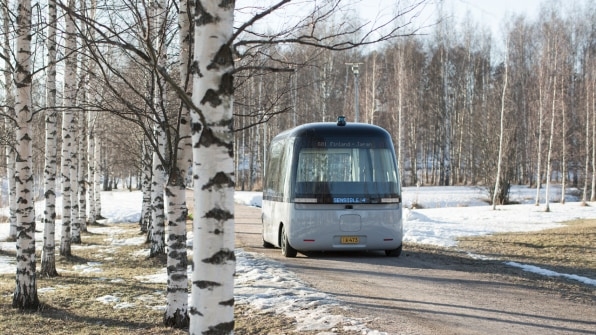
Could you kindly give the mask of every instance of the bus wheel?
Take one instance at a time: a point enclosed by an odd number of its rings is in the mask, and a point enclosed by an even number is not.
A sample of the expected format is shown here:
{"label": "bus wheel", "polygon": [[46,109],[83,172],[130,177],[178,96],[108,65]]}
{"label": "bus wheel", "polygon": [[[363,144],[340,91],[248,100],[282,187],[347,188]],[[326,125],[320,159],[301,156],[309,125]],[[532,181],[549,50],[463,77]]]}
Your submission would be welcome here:
{"label": "bus wheel", "polygon": [[287,237],[287,235],[285,231],[285,227],[282,226],[281,235],[281,248],[282,254],[286,257],[296,257],[297,253],[297,250],[292,247],[289,243]]}
{"label": "bus wheel", "polygon": [[385,250],[385,252],[386,256],[397,257],[399,257],[402,251],[402,246],[400,245],[401,246],[396,249],[389,250]]}

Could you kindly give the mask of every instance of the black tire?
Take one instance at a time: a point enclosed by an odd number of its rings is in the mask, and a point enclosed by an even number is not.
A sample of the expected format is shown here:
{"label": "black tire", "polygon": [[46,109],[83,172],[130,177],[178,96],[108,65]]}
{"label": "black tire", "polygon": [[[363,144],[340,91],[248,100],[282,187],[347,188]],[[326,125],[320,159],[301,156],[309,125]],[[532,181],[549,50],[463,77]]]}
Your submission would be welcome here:
{"label": "black tire", "polygon": [[385,250],[386,257],[387,256],[394,257],[399,257],[401,254],[402,250],[402,246],[400,245],[397,249],[389,250]]}
{"label": "black tire", "polygon": [[281,247],[282,255],[286,256],[284,257],[292,258],[297,256],[297,250],[292,247],[289,243],[285,230],[285,227],[282,226],[281,233],[281,244],[280,242]]}

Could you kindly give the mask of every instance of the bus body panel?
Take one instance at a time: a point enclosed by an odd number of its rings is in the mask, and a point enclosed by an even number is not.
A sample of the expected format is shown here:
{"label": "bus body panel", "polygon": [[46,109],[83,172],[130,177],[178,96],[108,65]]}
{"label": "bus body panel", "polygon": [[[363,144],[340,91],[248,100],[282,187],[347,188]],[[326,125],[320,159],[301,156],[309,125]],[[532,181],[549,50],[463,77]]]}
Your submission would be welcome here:
{"label": "bus body panel", "polygon": [[[401,211],[397,205],[371,205],[361,208],[345,209],[345,206],[330,206],[326,208],[316,205],[296,205],[291,210],[290,217],[294,218],[287,227],[289,242],[295,249],[304,251],[341,250],[391,250],[396,249],[402,245],[403,230],[401,216]],[[347,224],[343,219],[348,216]],[[354,221],[361,221],[355,225]]]}
{"label": "bus body panel", "polygon": [[281,133],[271,141],[266,168],[262,207],[263,241],[279,248],[283,224],[290,246],[299,251],[350,250],[395,250],[401,247],[403,238],[401,192],[394,150],[389,134],[382,128],[366,124],[352,124],[343,127],[330,123],[315,123],[301,126]]}

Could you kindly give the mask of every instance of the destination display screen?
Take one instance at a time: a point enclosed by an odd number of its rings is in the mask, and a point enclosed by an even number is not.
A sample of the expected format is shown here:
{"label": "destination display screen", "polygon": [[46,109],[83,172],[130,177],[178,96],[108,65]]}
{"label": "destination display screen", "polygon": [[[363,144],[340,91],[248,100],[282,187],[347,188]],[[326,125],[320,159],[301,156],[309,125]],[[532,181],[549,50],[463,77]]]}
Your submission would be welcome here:
{"label": "destination display screen", "polygon": [[387,142],[382,138],[366,138],[364,139],[360,138],[356,139],[352,138],[310,138],[305,140],[304,147],[315,148],[348,148],[363,149],[386,148],[388,147]]}

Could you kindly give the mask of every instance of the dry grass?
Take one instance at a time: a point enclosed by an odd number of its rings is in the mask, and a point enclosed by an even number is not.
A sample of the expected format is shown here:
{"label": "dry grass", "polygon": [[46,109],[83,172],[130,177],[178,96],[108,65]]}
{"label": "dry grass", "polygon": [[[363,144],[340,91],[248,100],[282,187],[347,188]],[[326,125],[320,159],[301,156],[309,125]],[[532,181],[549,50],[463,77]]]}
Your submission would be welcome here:
{"label": "dry grass", "polygon": [[596,220],[578,220],[568,223],[563,227],[531,233],[503,233],[481,237],[469,237],[459,239],[458,247],[465,250],[499,259],[544,267],[550,270],[571,274],[576,274],[596,279]]}
{"label": "dry grass", "polygon": [[[111,246],[107,235],[87,233],[82,236],[84,244],[72,248],[74,257],[68,259],[58,256],[56,266],[61,276],[53,278],[37,278],[38,293],[41,304],[39,311],[33,312],[23,312],[13,309],[11,305],[15,284],[13,275],[0,275],[0,334],[183,334],[187,332],[174,330],[162,326],[163,312],[154,307],[165,305],[164,285],[141,283],[135,276],[155,274],[163,267],[164,259],[150,259],[136,254],[141,248],[137,246]],[[138,225],[117,225],[110,228],[118,232],[118,239],[139,237]],[[108,295],[119,297],[119,303],[134,303],[138,308],[117,308],[117,303],[103,303],[96,299]],[[98,272],[89,272],[77,271],[78,266],[87,265],[91,262],[100,263]]]}
{"label": "dry grass", "polygon": [[[0,275],[0,334],[187,334],[188,330],[177,330],[162,326],[163,312],[154,307],[165,305],[165,284],[142,283],[134,277],[155,274],[164,267],[165,259],[149,259],[139,255],[139,251],[147,246],[115,246],[110,244],[114,234],[117,239],[140,238],[138,226],[134,224],[91,227],[95,234],[89,233],[83,235],[83,245],[73,247],[73,254],[77,256],[69,260],[59,256],[56,264],[61,276],[54,278],[38,278],[37,283],[41,307],[37,312],[22,312],[11,307],[12,297],[15,285],[14,275]],[[475,253],[541,266],[557,271],[582,275],[596,279],[596,221],[577,221],[560,228],[535,233],[521,234],[516,233],[461,239],[459,247]],[[294,320],[253,310],[244,305],[236,305],[235,312],[235,334],[273,334],[290,333],[295,330]],[[117,302],[105,304],[96,299],[108,295],[117,296],[120,303],[134,303],[136,308],[117,308]],[[77,266],[86,265],[90,262],[98,262],[101,272],[85,272],[74,270]],[[2,254],[14,253],[3,250]],[[437,249],[438,253],[445,252]]]}

